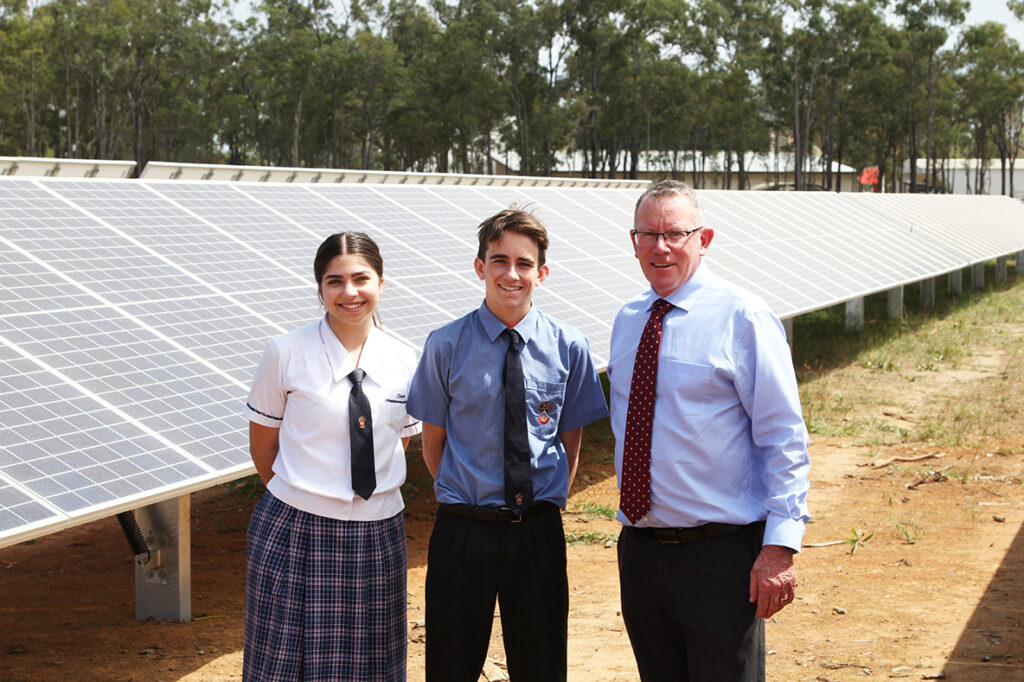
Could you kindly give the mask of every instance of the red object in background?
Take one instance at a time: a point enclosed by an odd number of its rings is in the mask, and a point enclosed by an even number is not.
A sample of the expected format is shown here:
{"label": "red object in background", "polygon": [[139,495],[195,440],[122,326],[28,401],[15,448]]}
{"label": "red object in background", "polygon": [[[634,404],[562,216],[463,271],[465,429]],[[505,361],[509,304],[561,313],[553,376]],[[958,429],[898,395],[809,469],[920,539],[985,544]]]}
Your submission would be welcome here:
{"label": "red object in background", "polygon": [[863,169],[861,172],[859,180],[860,184],[866,184],[874,185],[879,182],[879,169],[877,166]]}

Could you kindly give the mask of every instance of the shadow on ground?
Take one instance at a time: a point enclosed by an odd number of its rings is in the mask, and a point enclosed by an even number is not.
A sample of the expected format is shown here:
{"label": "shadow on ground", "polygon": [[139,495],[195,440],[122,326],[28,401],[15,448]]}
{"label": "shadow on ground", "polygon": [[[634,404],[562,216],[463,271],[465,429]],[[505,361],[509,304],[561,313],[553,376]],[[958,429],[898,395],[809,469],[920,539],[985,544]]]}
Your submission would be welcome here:
{"label": "shadow on ground", "polygon": [[[945,667],[949,679],[962,680],[1024,680],[1024,523],[1015,538],[956,645]],[[935,601],[938,609],[941,598],[937,592]]]}

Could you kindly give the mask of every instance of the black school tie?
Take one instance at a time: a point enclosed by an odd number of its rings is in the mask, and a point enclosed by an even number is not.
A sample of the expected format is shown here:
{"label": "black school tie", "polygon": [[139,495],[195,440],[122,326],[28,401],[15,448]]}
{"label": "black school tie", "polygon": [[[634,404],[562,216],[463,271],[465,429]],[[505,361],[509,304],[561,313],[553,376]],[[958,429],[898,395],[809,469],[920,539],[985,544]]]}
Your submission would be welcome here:
{"label": "black school tie", "polygon": [[363,499],[368,500],[376,487],[371,408],[361,386],[366,371],[356,368],[347,376],[352,383],[349,399],[349,417],[351,452],[351,467],[352,489]]}
{"label": "black school tie", "polygon": [[504,445],[504,470],[505,498],[507,506],[519,511],[532,503],[533,499],[530,453],[527,433],[525,388],[521,360],[518,347],[519,335],[515,330],[507,329],[502,334],[508,337],[509,345],[506,353],[504,374],[505,402]]}

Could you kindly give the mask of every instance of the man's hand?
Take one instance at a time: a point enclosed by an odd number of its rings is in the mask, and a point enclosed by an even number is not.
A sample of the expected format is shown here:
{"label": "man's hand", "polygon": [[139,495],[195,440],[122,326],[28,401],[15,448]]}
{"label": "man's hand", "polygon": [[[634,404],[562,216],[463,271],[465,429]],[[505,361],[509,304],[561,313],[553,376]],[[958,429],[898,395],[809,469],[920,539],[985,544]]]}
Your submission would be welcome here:
{"label": "man's hand", "polygon": [[764,545],[751,571],[750,584],[750,603],[757,603],[757,617],[764,619],[769,618],[790,603],[794,598],[797,579],[793,558],[794,551],[789,548],[775,545]]}

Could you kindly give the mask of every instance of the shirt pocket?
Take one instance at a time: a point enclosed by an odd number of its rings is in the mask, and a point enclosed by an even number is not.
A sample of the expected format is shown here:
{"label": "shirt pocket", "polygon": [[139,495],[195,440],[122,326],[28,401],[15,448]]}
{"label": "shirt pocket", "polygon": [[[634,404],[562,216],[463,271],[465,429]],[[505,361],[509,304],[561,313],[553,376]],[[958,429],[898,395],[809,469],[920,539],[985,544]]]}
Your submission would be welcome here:
{"label": "shirt pocket", "polygon": [[380,405],[377,414],[377,418],[381,420],[381,424],[386,425],[396,433],[401,433],[407,421],[407,401],[403,394],[401,398],[389,393],[384,399]]}
{"label": "shirt pocket", "polygon": [[671,405],[672,414],[684,417],[700,418],[707,414],[712,387],[713,366],[665,358],[661,358],[659,362],[657,383],[659,398],[667,398],[666,403]]}
{"label": "shirt pocket", "polygon": [[563,404],[566,387],[565,383],[542,382],[530,379],[525,379],[526,413],[528,428],[531,434],[542,440],[549,440],[556,434]]}

